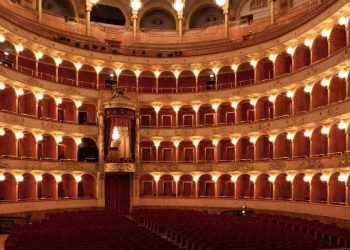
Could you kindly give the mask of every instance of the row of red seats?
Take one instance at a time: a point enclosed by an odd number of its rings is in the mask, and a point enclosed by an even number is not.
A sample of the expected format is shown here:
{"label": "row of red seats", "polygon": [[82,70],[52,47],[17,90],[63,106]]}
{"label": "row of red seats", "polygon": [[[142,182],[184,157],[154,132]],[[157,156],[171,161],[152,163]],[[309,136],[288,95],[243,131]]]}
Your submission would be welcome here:
{"label": "row of red seats", "polygon": [[37,250],[41,249],[56,250],[69,249],[105,250],[109,249],[132,250],[136,249],[145,250],[153,249],[158,250],[174,250],[179,248],[146,229],[137,225],[136,223],[128,218],[120,216],[116,213],[103,211],[85,211],[83,212],[65,212],[61,214],[56,214],[40,222],[14,227],[11,232],[5,243],[5,250]]}
{"label": "row of red seats", "polygon": [[211,250],[238,249],[325,249],[333,247],[331,241],[328,241],[323,238],[315,238],[312,234],[290,227],[277,223],[273,223],[267,220],[268,215],[256,215],[245,217],[234,217],[204,214],[197,211],[191,211],[172,209],[136,209],[132,211],[132,218],[152,231],[166,238],[171,242],[175,243],[181,248],[194,250],[201,249]]}

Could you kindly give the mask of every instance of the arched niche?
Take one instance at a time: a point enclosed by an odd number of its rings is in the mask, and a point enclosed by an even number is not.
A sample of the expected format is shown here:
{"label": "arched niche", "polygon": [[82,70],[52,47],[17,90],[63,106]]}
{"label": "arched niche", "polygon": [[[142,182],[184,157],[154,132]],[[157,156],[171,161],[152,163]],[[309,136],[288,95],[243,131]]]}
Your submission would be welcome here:
{"label": "arched niche", "polygon": [[247,174],[243,174],[239,176],[236,182],[236,198],[241,199],[250,199],[254,197],[254,183],[250,181],[250,175]]}
{"label": "arched niche", "polygon": [[138,194],[142,197],[146,196],[154,196],[156,193],[156,183],[153,176],[149,174],[145,174],[147,175],[142,175],[139,179],[140,193]]}
{"label": "arched niche", "polygon": [[212,181],[212,176],[208,174],[201,175],[198,181],[198,196],[201,197],[214,197],[215,195],[215,184],[213,180]]}
{"label": "arched niche", "polygon": [[24,173],[26,174],[23,174],[23,181],[19,182],[18,185],[18,200],[35,200],[37,194],[36,193],[36,181],[33,175],[28,173]]}
{"label": "arched niche", "polygon": [[78,183],[78,198],[86,198],[91,199],[96,198],[96,182],[95,177],[89,174],[85,174],[82,176],[82,180]]}
{"label": "arched niche", "polygon": [[183,174],[185,175],[180,176],[178,184],[178,196],[181,197],[189,197],[194,196],[195,187],[194,185],[193,178],[192,176],[188,174]]}
{"label": "arched niche", "polygon": [[15,113],[17,112],[17,96],[14,88],[6,85],[5,89],[1,90],[0,91],[0,110],[4,110]]}
{"label": "arched niche", "polygon": [[57,190],[56,180],[54,176],[50,174],[46,173],[42,175],[42,181],[38,183],[38,199],[54,199],[56,198]]}
{"label": "arched niche", "polygon": [[255,196],[259,199],[272,199],[273,193],[273,186],[271,182],[269,180],[269,175],[265,174],[260,174],[257,178],[255,183],[256,187],[255,188],[256,192]]}
{"label": "arched niche", "polygon": [[77,13],[75,12],[77,11],[75,6],[74,1],[70,0],[63,0],[59,1],[50,0],[46,1],[42,1],[42,8],[43,12],[47,12],[53,14],[57,16],[61,16],[66,18],[66,20],[70,20],[67,18],[72,17],[76,17]]}
{"label": "arched niche", "polygon": [[78,161],[95,162],[99,161],[98,160],[98,149],[96,143],[93,139],[85,137],[82,139],[82,143],[79,145],[78,150]]}
{"label": "arched niche", "polygon": [[161,176],[157,184],[158,186],[158,195],[161,196],[175,196],[175,184],[173,176],[169,175],[170,174],[166,174]]}
{"label": "arched niche", "polygon": [[19,139],[18,152],[18,157],[21,159],[36,159],[37,155],[36,148],[36,139],[33,133],[26,131],[22,134],[24,134],[24,137],[21,139]]}
{"label": "arched niche", "polygon": [[163,8],[159,8],[155,7],[148,10],[140,17],[140,29],[146,30],[153,29],[163,29],[176,30],[177,25],[175,17],[167,10]]}
{"label": "arched niche", "polygon": [[309,201],[310,199],[310,183],[304,181],[305,174],[304,173],[300,173],[296,175],[293,180],[293,185],[294,201]]}
{"label": "arched niche", "polygon": [[204,28],[213,25],[222,23],[224,19],[223,11],[218,6],[214,5],[200,5],[189,17],[189,27],[190,29],[195,28]]}
{"label": "arched niche", "polygon": [[24,94],[18,97],[18,110],[20,114],[22,114],[31,116],[35,117],[36,115],[36,104],[37,102],[34,93],[28,90],[24,90]]}
{"label": "arched niche", "polygon": [[185,70],[180,73],[178,80],[178,91],[181,92],[195,92],[196,88],[196,78],[193,72],[189,70]]}
{"label": "arched niche", "polygon": [[234,197],[235,191],[234,183],[231,180],[231,176],[227,174],[222,174],[218,179],[217,188],[218,186],[218,196],[224,198]]}
{"label": "arched niche", "polygon": [[291,182],[287,181],[287,174],[283,173],[282,173],[278,175],[275,180],[275,187],[274,185],[275,191],[275,196],[277,200],[291,200],[292,190],[292,186]]}
{"label": "arched niche", "polygon": [[15,134],[12,130],[8,129],[5,129],[5,134],[2,136],[0,136],[0,157],[3,158],[16,158],[16,144],[17,142]]}
{"label": "arched niche", "polygon": [[76,198],[77,196],[76,180],[75,179],[71,174],[64,174],[63,173],[61,182],[58,183],[58,197],[61,199],[69,199]]}
{"label": "arched niche", "polygon": [[311,200],[312,202],[323,203],[327,203],[328,199],[328,186],[327,182],[323,181],[322,182],[321,176],[324,174],[320,173],[317,173],[313,175],[311,182]]}
{"label": "arched niche", "polygon": [[344,205],[345,205],[346,201],[346,195],[347,195],[346,191],[346,187],[347,183],[345,182],[340,182],[339,180],[340,172],[335,172],[330,176],[329,183],[329,201],[331,204]]}
{"label": "arched niche", "polygon": [[16,180],[14,175],[10,173],[5,173],[7,172],[4,173],[5,179],[4,181],[0,181],[0,201],[3,202],[12,202],[16,201],[16,191],[17,193],[16,186]]}
{"label": "arched niche", "polygon": [[126,22],[126,18],[121,10],[117,7],[112,6],[105,4],[97,4],[92,8],[91,17],[91,21],[98,23],[102,23],[115,25],[124,26]]}
{"label": "arched niche", "polygon": [[38,117],[41,118],[45,119],[56,120],[57,118],[57,106],[56,102],[54,98],[46,94],[44,94],[43,99],[39,100],[38,103]]}

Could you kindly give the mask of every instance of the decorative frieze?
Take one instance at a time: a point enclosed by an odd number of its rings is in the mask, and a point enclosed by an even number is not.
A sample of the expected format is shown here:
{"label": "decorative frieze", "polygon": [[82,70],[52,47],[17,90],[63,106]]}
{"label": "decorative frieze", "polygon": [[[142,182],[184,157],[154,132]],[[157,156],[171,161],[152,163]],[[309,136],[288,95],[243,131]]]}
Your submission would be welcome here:
{"label": "decorative frieze", "polygon": [[107,172],[123,172],[132,173],[136,172],[136,167],[134,163],[105,163],[104,166],[104,171]]}

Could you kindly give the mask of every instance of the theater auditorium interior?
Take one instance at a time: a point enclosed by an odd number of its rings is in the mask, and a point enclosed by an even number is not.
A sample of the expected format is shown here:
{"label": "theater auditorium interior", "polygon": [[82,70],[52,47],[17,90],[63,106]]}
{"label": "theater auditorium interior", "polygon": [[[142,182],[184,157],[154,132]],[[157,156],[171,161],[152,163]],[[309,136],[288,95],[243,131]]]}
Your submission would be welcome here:
{"label": "theater auditorium interior", "polygon": [[0,0],[0,250],[265,250],[350,249],[350,0]]}

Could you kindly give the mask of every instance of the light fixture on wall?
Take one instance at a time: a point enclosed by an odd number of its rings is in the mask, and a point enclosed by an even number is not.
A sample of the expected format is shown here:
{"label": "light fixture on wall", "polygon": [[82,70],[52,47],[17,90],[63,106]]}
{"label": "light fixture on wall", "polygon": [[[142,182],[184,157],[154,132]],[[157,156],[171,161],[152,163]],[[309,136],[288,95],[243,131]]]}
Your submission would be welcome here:
{"label": "light fixture on wall", "polygon": [[119,140],[120,136],[119,131],[117,127],[114,127],[113,130],[112,135],[112,139],[115,141]]}
{"label": "light fixture on wall", "polygon": [[232,175],[231,178],[231,182],[236,183],[238,179],[239,176],[237,175]]}
{"label": "light fixture on wall", "polygon": [[271,175],[268,177],[268,181],[272,183],[274,183],[277,177],[277,175]]}
{"label": "light fixture on wall", "polygon": [[6,85],[2,82],[0,82],[0,90],[4,90],[6,87]]}
{"label": "light fixture on wall", "polygon": [[330,127],[323,126],[321,130],[321,134],[325,135],[329,135],[330,131]]}
{"label": "light fixture on wall", "polygon": [[330,175],[324,173],[324,174],[321,175],[320,180],[323,182],[329,182],[330,176]]}
{"label": "light fixture on wall", "polygon": [[310,174],[305,174],[304,178],[303,176],[303,181],[307,183],[310,183],[312,179],[312,175]]}
{"label": "light fixture on wall", "polygon": [[100,0],[90,0],[91,4],[97,4],[99,1]]}
{"label": "light fixture on wall", "polygon": [[347,130],[349,125],[349,122],[346,122],[342,120],[342,121],[339,122],[338,127],[340,130]]}
{"label": "light fixture on wall", "polygon": [[16,131],[15,134],[15,136],[17,140],[25,138],[24,137],[24,133],[21,131]]}
{"label": "light fixture on wall", "polygon": [[42,181],[43,179],[42,175],[35,175],[35,179],[37,183]]}
{"label": "light fixture on wall", "polygon": [[62,182],[62,176],[60,175],[55,175],[54,177],[57,183]]}
{"label": "light fixture on wall", "polygon": [[63,60],[59,57],[56,57],[54,58],[55,64],[57,67],[61,64]]}
{"label": "light fixture on wall", "polygon": [[5,41],[6,39],[4,35],[2,34],[0,34],[0,43],[6,42]]}
{"label": "light fixture on wall", "polygon": [[223,7],[226,3],[227,0],[215,0],[215,2],[218,6]]}
{"label": "light fixture on wall", "polygon": [[178,12],[179,12],[183,11],[184,7],[184,3],[183,0],[175,0],[173,4],[173,8]]}
{"label": "light fixture on wall", "polygon": [[338,177],[338,181],[341,182],[347,182],[349,177],[349,173],[345,174],[346,173],[340,173]]}
{"label": "light fixture on wall", "polygon": [[24,179],[23,175],[19,174],[21,175],[15,175],[15,180],[16,178],[17,183],[22,182]]}
{"label": "light fixture on wall", "polygon": [[82,176],[78,175],[74,175],[74,177],[77,183],[81,182],[82,180]]}
{"label": "light fixture on wall", "polygon": [[0,127],[0,136],[4,136],[6,132],[4,128]]}
{"label": "light fixture on wall", "polygon": [[21,88],[17,88],[16,87],[15,92],[17,96],[21,96],[24,95],[24,90]]}
{"label": "light fixture on wall", "polygon": [[293,56],[295,52],[296,48],[294,47],[288,47],[286,51],[289,55]]}
{"label": "light fixture on wall", "polygon": [[74,140],[77,146],[79,146],[82,142],[82,138],[81,137],[78,137],[74,138]]}
{"label": "light fixture on wall", "polygon": [[23,45],[21,44],[17,44],[16,46],[15,44],[15,49],[17,53],[17,54],[23,51],[24,49]]}
{"label": "light fixture on wall", "polygon": [[142,4],[140,0],[131,0],[130,5],[133,11],[138,11],[142,6]]}

